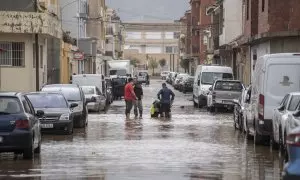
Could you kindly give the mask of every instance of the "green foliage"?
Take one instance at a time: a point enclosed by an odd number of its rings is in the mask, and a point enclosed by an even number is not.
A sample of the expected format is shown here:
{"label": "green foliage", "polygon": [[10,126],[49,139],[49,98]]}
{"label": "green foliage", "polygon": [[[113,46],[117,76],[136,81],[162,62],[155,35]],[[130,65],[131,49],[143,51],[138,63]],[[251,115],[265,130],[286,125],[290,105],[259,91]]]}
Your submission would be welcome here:
{"label": "green foliage", "polygon": [[137,67],[137,64],[141,63],[140,62],[140,60],[136,58],[131,58],[130,62],[132,66],[133,65],[135,67]]}
{"label": "green foliage", "polygon": [[151,58],[149,62],[149,67],[152,69],[153,73],[151,74],[154,74],[154,68],[155,70],[158,66],[158,64],[156,60]]}
{"label": "green foliage", "polygon": [[164,67],[166,64],[166,59],[162,58],[164,59],[160,59],[159,61],[159,65],[162,67]]}
{"label": "green foliage", "polygon": [[189,69],[189,60],[187,59],[181,59],[180,64],[181,67],[186,70]]}

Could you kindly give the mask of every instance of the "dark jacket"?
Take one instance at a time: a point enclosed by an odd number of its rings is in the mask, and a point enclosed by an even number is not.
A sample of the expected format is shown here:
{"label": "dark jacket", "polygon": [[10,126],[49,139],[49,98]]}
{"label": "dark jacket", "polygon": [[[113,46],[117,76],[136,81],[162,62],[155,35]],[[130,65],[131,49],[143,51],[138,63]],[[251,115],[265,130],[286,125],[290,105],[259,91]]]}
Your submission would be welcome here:
{"label": "dark jacket", "polygon": [[136,97],[139,99],[137,100],[141,100],[141,98],[143,95],[143,89],[141,85],[142,84],[136,84],[134,87],[134,91],[136,95]]}
{"label": "dark jacket", "polygon": [[157,95],[161,102],[162,103],[170,104],[172,100],[173,101],[175,97],[175,94],[171,91],[173,90],[171,90],[166,87],[166,88],[161,89],[158,93]]}

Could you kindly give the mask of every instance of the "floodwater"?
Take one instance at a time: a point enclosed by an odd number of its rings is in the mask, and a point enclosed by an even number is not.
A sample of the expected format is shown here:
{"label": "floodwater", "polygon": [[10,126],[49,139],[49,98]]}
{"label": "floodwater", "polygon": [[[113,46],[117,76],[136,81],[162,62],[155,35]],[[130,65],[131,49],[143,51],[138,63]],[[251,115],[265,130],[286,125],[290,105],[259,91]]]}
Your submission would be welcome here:
{"label": "floodwater", "polygon": [[191,94],[185,95],[176,91],[176,98],[173,106],[171,119],[151,119],[149,114],[150,106],[163,81],[154,80],[149,87],[144,87],[144,119],[137,119],[125,120],[123,101],[115,101],[106,113],[94,114],[89,114],[89,123],[87,129],[76,129],[72,136],[58,135],[43,135],[42,152],[40,156],[36,156],[33,161],[23,160],[21,156],[15,157],[10,153],[0,154],[0,179],[13,179],[17,178],[32,179],[66,179],[135,180],[202,180],[206,179],[211,180],[275,180],[280,179],[282,164],[277,151],[272,151],[268,146],[254,146],[252,141],[247,139],[238,131],[233,129],[232,113],[212,114],[203,109],[195,109],[191,100]]}

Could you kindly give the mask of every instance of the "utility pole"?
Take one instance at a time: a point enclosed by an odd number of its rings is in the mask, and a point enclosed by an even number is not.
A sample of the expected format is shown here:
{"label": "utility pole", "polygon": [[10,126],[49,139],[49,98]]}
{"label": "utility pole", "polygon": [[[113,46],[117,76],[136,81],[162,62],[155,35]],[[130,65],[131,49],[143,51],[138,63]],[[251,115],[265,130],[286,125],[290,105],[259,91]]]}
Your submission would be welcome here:
{"label": "utility pole", "polygon": [[172,54],[173,58],[173,71],[175,71],[175,54]]}
{"label": "utility pole", "polygon": [[[78,18],[77,16],[78,20],[78,25],[77,29],[78,28],[77,38],[76,45],[77,43],[77,48],[79,48],[79,42],[80,36],[81,32],[80,34],[81,27],[80,29],[81,24],[80,21],[81,23],[80,19],[81,5],[81,1],[79,0],[77,0],[78,11],[77,14]],[[78,74],[81,74],[81,62],[80,60],[76,60],[78,61]]]}
{"label": "utility pole", "polygon": [[172,55],[170,53],[170,60],[169,58],[170,63],[169,61],[169,68],[171,72],[172,70],[172,65],[171,67],[172,59]]}
{"label": "utility pole", "polygon": [[[36,73],[35,71],[36,77],[36,91],[39,91],[40,90],[39,81],[39,37],[38,33],[35,33],[35,57],[36,55],[35,60],[36,58],[35,63]],[[35,10],[38,14],[38,0],[35,0]]]}

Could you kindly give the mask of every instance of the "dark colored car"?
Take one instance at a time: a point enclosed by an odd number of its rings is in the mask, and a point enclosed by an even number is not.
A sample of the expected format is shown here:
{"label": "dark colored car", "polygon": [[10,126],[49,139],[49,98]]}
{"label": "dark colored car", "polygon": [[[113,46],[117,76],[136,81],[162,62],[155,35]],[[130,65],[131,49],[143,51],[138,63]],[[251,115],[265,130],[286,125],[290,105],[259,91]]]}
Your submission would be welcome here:
{"label": "dark colored car", "polygon": [[51,85],[47,85],[42,88],[42,91],[47,92],[61,92],[65,97],[70,105],[77,102],[78,106],[76,107],[71,109],[74,115],[73,119],[74,123],[74,127],[77,127],[82,128],[88,125],[88,114],[87,103],[88,103],[85,98],[84,94],[82,90],[78,85],[72,84],[53,84]]}
{"label": "dark colored car", "polygon": [[127,82],[127,78],[123,77],[118,77],[116,78],[112,78],[112,85],[113,99],[115,100],[120,99],[122,99],[120,98],[124,96],[124,89]]}
{"label": "dark colored car", "polygon": [[37,93],[33,93],[27,94],[27,96],[31,102],[36,111],[40,110],[44,111],[44,116],[39,118],[40,120],[42,131],[62,131],[67,133],[68,134],[72,134],[73,132],[73,119],[74,115],[70,108],[74,108],[78,106],[78,104],[77,103],[73,103],[69,105],[63,94],[59,93],[51,92],[35,92]]}
{"label": "dark colored car", "polygon": [[0,152],[13,152],[17,154],[23,154],[24,159],[32,159],[35,153],[40,153],[41,149],[41,132],[40,123],[38,117],[43,116],[44,112],[42,111],[38,111],[36,113],[31,103],[25,94],[10,92],[5,93],[1,92],[0,95]]}
{"label": "dark colored car", "polygon": [[285,166],[283,172],[283,180],[299,180],[300,178],[300,135],[300,127],[298,127],[294,129],[288,134],[287,135],[286,143],[287,145],[287,151],[289,159],[287,164]]}
{"label": "dark colored car", "polygon": [[179,91],[184,92],[182,93],[193,92],[193,89],[194,77],[190,77],[190,76],[186,78],[184,78],[184,79],[179,85]]}

